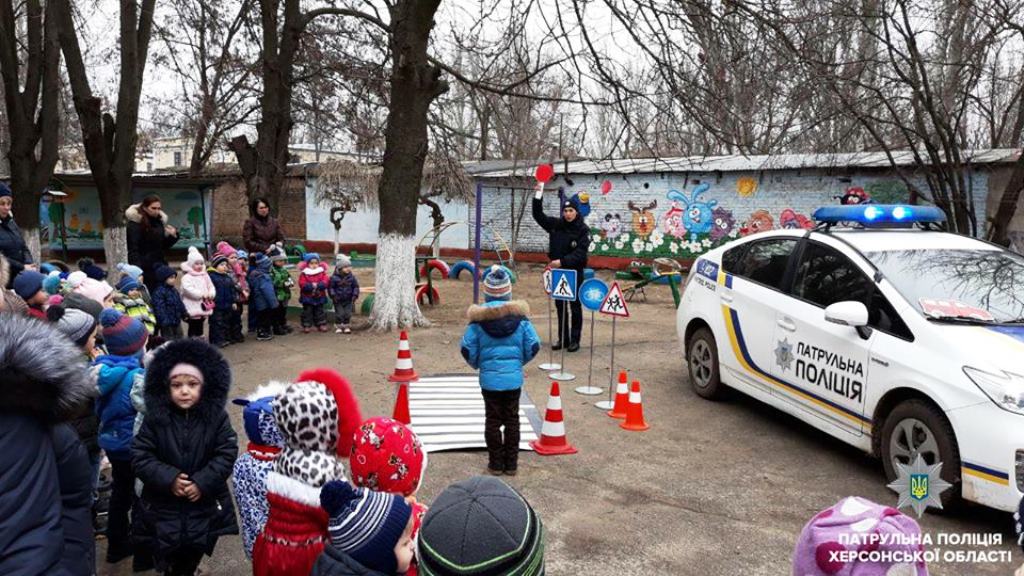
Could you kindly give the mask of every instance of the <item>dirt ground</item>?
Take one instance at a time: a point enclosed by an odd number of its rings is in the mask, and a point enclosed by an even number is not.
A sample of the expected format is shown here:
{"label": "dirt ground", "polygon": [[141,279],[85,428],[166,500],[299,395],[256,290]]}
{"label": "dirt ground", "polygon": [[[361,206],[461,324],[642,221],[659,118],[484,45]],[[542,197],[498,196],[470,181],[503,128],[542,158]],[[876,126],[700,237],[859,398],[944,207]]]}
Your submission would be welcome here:
{"label": "dirt ground", "polygon": [[[886,488],[880,463],[792,418],[742,396],[720,404],[702,400],[690,390],[674,327],[674,310],[668,286],[648,287],[646,303],[632,302],[630,319],[617,322],[616,364],[642,383],[645,415],[652,429],[642,433],[622,431],[614,420],[592,406],[599,397],[584,397],[571,390],[587,381],[588,348],[567,356],[567,368],[579,377],[561,388],[568,439],[580,449],[575,456],[545,457],[523,452],[517,477],[505,479],[524,494],[543,519],[546,529],[547,574],[789,575],[793,547],[801,528],[815,513],[852,494],[895,506],[896,496]],[[305,368],[326,365],[337,369],[352,381],[365,416],[391,413],[395,390],[385,379],[394,366],[397,335],[362,331],[344,336],[331,333],[290,336],[233,346],[224,351],[234,370],[234,393],[242,396],[268,380],[290,380]],[[472,282],[440,280],[441,305],[424,310],[433,325],[410,332],[415,368],[421,376],[468,371],[458,351],[466,308],[472,300]],[[920,521],[925,532],[998,533],[1004,543],[991,548],[962,546],[964,550],[1014,550],[1012,564],[963,565],[943,563],[929,565],[931,575],[1009,574],[1024,560],[1014,543],[1012,515],[972,506],[955,517],[926,514]],[[420,497],[427,504],[448,484],[485,471],[486,455],[482,452],[432,453]],[[204,574],[241,575],[252,571],[238,537],[221,539],[214,556],[204,561]],[[539,268],[523,269],[513,297],[528,299],[539,334],[547,341],[547,311]],[[611,321],[598,317],[595,341],[594,382],[607,390]],[[535,365],[548,359],[544,349],[527,370],[526,391],[542,411],[551,383]],[[99,574],[130,574],[130,560],[114,566],[103,564],[103,541],[98,544]],[[243,449],[245,441],[238,407],[229,405]],[[364,287],[373,283],[372,270],[356,270]],[[589,339],[589,313],[585,312],[584,345]]]}

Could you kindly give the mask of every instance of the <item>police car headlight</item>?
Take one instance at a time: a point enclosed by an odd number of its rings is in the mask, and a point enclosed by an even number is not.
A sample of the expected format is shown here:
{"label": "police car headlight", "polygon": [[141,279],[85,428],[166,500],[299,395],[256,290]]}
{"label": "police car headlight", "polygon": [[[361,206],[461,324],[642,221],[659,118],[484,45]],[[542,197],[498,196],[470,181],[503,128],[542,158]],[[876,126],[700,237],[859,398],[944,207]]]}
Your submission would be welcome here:
{"label": "police car headlight", "polygon": [[1024,376],[1007,372],[996,374],[969,367],[964,367],[964,372],[998,407],[1011,412],[1024,415]]}

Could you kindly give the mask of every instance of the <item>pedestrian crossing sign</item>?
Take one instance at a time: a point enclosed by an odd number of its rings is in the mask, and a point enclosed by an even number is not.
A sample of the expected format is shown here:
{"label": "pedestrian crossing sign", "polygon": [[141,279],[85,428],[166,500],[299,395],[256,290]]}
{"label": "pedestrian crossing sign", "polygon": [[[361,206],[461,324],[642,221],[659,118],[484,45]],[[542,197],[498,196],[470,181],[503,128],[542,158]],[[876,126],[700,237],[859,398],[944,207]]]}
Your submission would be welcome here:
{"label": "pedestrian crossing sign", "polygon": [[625,299],[617,282],[614,282],[609,290],[607,295],[601,305],[599,312],[602,314],[628,318],[629,314]]}
{"label": "pedestrian crossing sign", "polygon": [[543,273],[543,279],[544,289],[546,293],[550,295],[552,290],[552,273],[550,268],[546,268]]}
{"label": "pedestrian crossing sign", "polygon": [[574,301],[577,299],[577,271],[569,269],[552,269],[551,293],[551,297],[557,300]]}

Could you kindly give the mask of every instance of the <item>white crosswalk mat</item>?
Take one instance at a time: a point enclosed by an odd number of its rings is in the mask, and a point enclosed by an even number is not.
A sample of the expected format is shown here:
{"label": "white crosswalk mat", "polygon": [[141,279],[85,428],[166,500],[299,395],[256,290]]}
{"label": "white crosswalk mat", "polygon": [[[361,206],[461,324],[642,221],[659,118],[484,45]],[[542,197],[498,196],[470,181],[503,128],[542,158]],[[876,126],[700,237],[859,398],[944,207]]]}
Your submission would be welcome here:
{"label": "white crosswalk mat", "polygon": [[[409,385],[409,401],[411,425],[423,444],[425,452],[433,452],[485,448],[484,431],[485,407],[477,375],[472,375],[425,377]],[[528,443],[538,438],[541,421],[536,408],[524,389],[520,399],[520,450],[531,450]]]}

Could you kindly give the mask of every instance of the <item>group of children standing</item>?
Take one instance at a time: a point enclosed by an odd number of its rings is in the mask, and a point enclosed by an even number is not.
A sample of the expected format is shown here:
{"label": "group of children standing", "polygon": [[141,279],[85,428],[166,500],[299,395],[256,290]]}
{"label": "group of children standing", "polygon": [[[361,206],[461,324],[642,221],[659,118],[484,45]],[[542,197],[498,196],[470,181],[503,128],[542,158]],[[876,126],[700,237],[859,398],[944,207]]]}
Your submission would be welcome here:
{"label": "group of children standing", "polygon": [[[287,267],[287,258],[281,246],[274,246],[266,253],[249,254],[235,249],[226,242],[219,242],[208,266],[197,249],[191,247],[182,268],[180,290],[176,287],[177,275],[169,266],[157,266],[156,271],[158,286],[153,295],[153,311],[158,332],[165,340],[183,337],[180,325],[184,320],[188,327],[187,337],[202,337],[208,318],[210,343],[220,347],[245,341],[242,326],[243,309],[248,308],[248,324],[259,342],[292,333],[287,321],[287,310],[295,283]],[[329,297],[335,307],[335,333],[351,333],[351,317],[360,292],[359,285],[347,256],[339,255],[334,273],[329,276],[317,253],[306,253],[299,265],[298,283],[302,308],[301,325],[304,333],[328,330],[325,310]]]}

